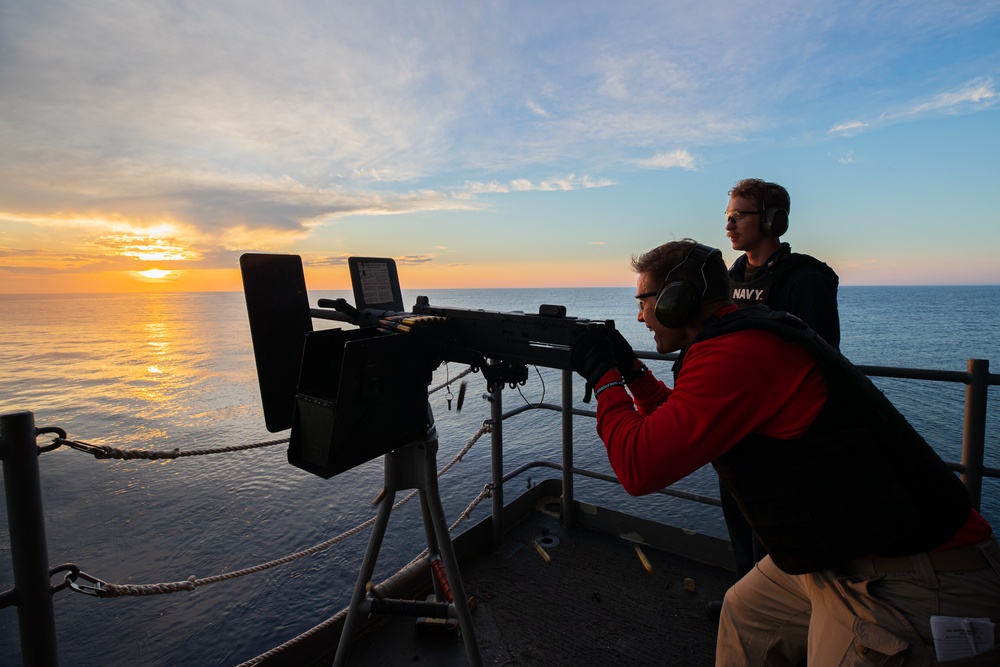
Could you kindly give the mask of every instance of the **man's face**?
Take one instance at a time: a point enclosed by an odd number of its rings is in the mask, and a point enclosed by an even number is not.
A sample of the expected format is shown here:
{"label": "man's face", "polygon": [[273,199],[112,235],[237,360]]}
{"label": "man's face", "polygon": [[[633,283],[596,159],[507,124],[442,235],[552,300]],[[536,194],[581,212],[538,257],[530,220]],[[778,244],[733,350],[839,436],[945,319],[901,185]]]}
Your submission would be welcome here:
{"label": "man's face", "polygon": [[[731,239],[732,249],[745,252],[755,248],[767,238],[761,233],[761,216],[758,205],[751,200],[737,196],[732,196],[729,201],[727,208],[726,236]],[[742,214],[737,212],[742,210]]]}
{"label": "man's face", "polygon": [[640,273],[637,277],[637,301],[639,309],[637,319],[645,324],[649,330],[653,332],[655,346],[658,353],[666,353],[679,350],[682,346],[684,330],[677,328],[669,328],[660,323],[655,314],[656,295],[662,285],[660,281],[655,281],[648,273]]}

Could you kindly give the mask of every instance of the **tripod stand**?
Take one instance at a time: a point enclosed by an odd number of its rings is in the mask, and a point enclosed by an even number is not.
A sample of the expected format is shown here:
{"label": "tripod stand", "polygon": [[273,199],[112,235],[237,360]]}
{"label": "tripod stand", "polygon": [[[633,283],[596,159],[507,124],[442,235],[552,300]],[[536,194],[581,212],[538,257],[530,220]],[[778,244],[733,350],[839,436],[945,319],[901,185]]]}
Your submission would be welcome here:
{"label": "tripod stand", "polygon": [[[446,523],[438,489],[436,457],[438,446],[436,431],[432,424],[428,430],[424,439],[412,442],[385,455],[385,479],[384,494],[380,502],[375,524],[368,544],[344,624],[333,667],[340,667],[345,664],[359,613],[378,613],[441,618],[457,618],[470,666],[480,667],[481,661],[470,610]],[[441,559],[453,600],[447,601],[448,591],[437,578],[433,577],[436,602],[382,599],[368,595],[367,588],[372,576],[397,491],[405,489],[418,489],[430,562]]]}

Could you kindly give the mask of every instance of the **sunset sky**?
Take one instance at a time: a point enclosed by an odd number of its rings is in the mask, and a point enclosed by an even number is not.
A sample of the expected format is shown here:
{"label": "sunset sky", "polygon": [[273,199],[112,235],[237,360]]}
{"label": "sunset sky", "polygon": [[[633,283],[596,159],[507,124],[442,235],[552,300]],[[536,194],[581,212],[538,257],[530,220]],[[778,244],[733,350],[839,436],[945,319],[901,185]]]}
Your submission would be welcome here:
{"label": "sunset sky", "polygon": [[405,288],[635,285],[628,258],[668,240],[690,237],[723,248],[728,262],[736,258],[723,233],[728,189],[742,177],[758,177],[783,183],[791,192],[790,230],[783,240],[833,265],[844,284],[1000,284],[1000,214],[991,212],[1000,184],[1000,6],[997,0],[912,1],[620,2],[247,0],[243,2],[107,0],[0,0],[0,293],[50,292],[240,290],[238,256],[247,250],[302,254],[310,290],[348,287],[347,256],[394,257]]}

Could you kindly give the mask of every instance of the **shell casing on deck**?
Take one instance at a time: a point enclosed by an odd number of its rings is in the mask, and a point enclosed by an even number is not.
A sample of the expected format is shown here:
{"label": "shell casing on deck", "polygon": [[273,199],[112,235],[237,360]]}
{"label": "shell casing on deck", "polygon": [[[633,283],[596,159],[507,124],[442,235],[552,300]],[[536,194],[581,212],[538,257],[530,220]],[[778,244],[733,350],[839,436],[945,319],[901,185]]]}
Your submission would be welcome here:
{"label": "shell casing on deck", "polygon": [[643,551],[638,544],[634,545],[635,551],[640,560],[644,568],[648,573],[653,574],[653,567]]}
{"label": "shell casing on deck", "polygon": [[547,564],[551,563],[551,557],[548,553],[537,541],[533,540],[532,543],[534,547],[538,553]]}

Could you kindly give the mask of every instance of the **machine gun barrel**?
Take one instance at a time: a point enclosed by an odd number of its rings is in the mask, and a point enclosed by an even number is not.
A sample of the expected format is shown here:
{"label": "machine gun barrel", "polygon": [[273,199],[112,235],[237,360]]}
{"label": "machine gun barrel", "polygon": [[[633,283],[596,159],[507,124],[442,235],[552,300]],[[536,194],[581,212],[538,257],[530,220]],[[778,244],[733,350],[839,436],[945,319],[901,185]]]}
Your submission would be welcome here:
{"label": "machine gun barrel", "polygon": [[443,359],[463,362],[479,368],[483,359],[500,360],[509,364],[524,364],[563,369],[570,369],[570,351],[574,343],[587,332],[598,327],[614,326],[613,321],[596,321],[566,316],[564,306],[541,305],[538,314],[438,307],[431,305],[426,297],[419,297],[412,311],[415,315],[440,317],[445,319],[447,326],[442,327],[439,352]]}

